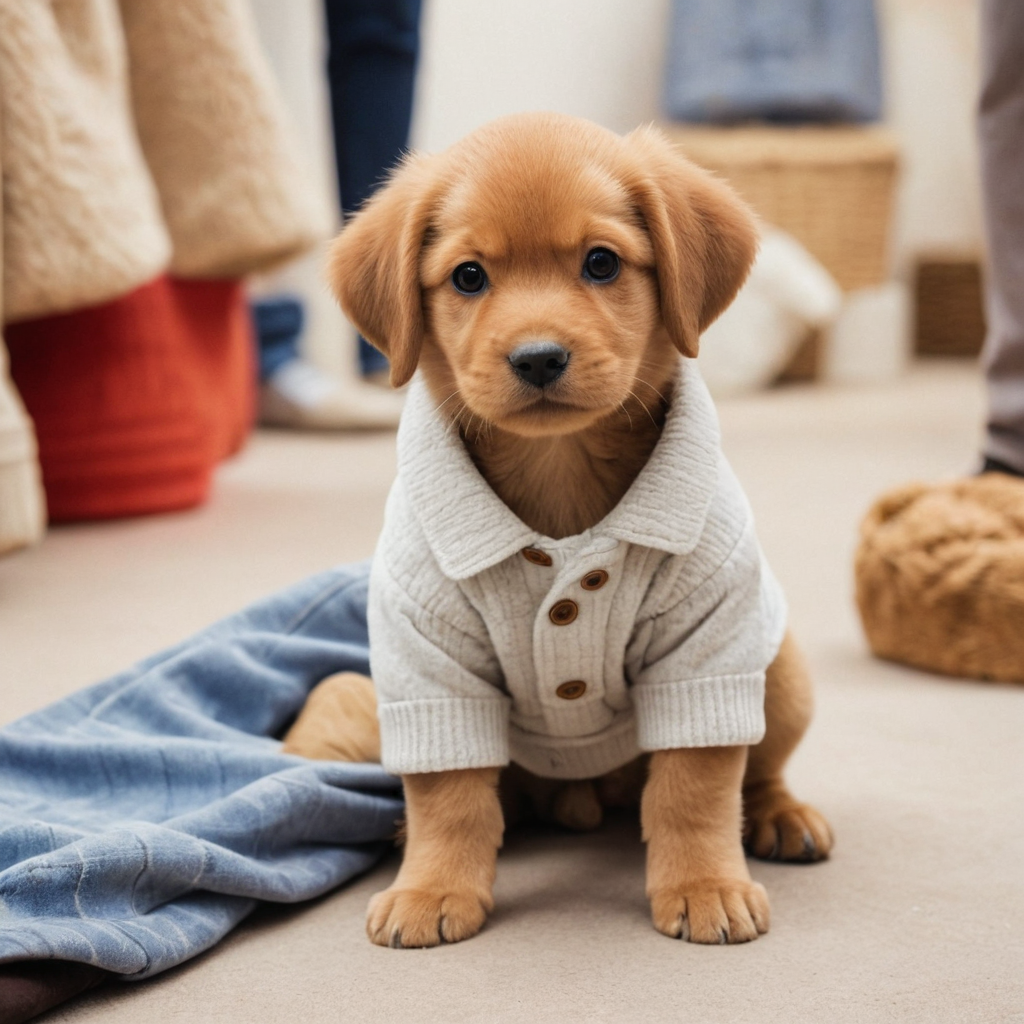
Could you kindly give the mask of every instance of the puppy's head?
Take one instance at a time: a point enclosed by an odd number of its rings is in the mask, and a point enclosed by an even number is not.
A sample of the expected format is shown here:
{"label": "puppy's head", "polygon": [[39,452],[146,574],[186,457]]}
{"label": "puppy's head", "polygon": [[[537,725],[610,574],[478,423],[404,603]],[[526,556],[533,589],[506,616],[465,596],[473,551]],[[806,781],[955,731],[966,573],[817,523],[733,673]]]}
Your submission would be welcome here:
{"label": "puppy's head", "polygon": [[675,352],[695,357],[701,332],[725,309],[744,280],[756,251],[756,230],[749,211],[728,188],[684,159],[659,133],[646,127],[622,138],[586,121],[550,114],[512,115],[486,126],[440,155],[410,157],[334,242],[329,263],[329,279],[345,311],[358,329],[390,358],[394,385],[405,383],[420,363],[437,398],[509,431],[528,437],[576,431],[617,410],[630,395],[668,377]]}

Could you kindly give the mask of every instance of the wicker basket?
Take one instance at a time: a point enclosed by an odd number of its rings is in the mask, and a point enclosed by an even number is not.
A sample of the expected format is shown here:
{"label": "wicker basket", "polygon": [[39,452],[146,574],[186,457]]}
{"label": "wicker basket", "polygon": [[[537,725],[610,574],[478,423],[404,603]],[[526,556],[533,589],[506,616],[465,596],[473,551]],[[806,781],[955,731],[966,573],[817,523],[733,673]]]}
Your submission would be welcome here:
{"label": "wicker basket", "polygon": [[[667,135],[695,162],[722,176],[749,202],[763,220],[792,234],[825,266],[845,291],[880,284],[889,278],[889,243],[898,161],[898,146],[892,132],[877,126],[796,127],[744,126],[726,128],[672,124],[663,126]],[[811,332],[779,379],[783,381],[803,381],[818,378],[823,360],[821,333]]]}
{"label": "wicker basket", "polygon": [[889,243],[897,168],[898,146],[892,133],[882,127],[783,127],[749,126],[729,128],[666,125],[665,132],[682,147],[688,158],[726,178],[766,221],[792,234],[827,268],[844,290],[881,284],[889,275]]}

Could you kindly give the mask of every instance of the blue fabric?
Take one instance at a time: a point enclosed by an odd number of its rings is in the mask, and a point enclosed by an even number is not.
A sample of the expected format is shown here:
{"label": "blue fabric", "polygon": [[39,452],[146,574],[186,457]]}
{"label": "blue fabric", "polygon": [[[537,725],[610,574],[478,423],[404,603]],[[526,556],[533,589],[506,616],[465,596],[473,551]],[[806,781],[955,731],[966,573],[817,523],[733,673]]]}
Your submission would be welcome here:
{"label": "blue fabric", "polygon": [[335,671],[369,669],[365,613],[368,564],[324,572],[259,603],[126,672],[0,729],[0,963],[28,959],[62,959],[89,963],[131,978],[144,978],[182,962],[214,944],[262,900],[292,903],[320,895],[371,866],[386,849],[402,809],[399,782],[378,766],[317,762],[281,753],[278,740],[317,681]]}
{"label": "blue fabric", "polygon": [[[420,0],[324,0],[329,44],[328,71],[338,184],[343,212],[347,218],[369,197],[400,158],[408,140],[419,47]],[[387,369],[389,363],[381,353],[359,337],[359,362],[364,375]]]}
{"label": "blue fabric", "polygon": [[261,381],[266,381],[279,369],[300,356],[299,341],[304,325],[304,311],[301,302],[294,297],[284,296],[275,298],[254,300],[250,306],[258,348],[259,377]]}
{"label": "blue fabric", "polygon": [[875,120],[881,116],[882,96],[879,62],[879,45],[874,0],[674,0],[665,95],[666,112],[677,120],[721,123],[756,118],[777,121]]}

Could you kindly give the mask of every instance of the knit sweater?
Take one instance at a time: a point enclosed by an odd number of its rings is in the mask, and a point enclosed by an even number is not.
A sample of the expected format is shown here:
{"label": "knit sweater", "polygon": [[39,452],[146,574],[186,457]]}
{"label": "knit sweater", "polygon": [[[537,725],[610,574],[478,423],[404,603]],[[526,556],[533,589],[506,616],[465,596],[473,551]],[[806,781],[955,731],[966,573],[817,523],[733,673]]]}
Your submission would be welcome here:
{"label": "knit sweater", "polygon": [[456,431],[443,421],[422,380],[411,386],[398,437],[399,468],[370,578],[369,612],[372,673],[378,695],[384,767],[400,774],[506,765],[511,759],[540,776],[567,779],[590,778],[617,768],[647,750],[756,743],[764,734],[764,677],[785,632],[786,604],[757,544],[750,507],[720,449],[717,415],[694,363],[682,361],[660,440],[626,495],[603,520],[583,533],[555,540],[539,534],[513,515],[477,471]]}

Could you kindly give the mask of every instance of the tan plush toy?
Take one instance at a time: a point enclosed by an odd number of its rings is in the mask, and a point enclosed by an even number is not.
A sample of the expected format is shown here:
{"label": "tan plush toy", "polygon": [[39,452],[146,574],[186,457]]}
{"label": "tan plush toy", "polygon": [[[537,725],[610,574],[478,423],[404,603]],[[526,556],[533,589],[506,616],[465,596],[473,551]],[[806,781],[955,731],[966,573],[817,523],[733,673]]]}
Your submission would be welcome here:
{"label": "tan plush toy", "polygon": [[1024,481],[999,472],[937,485],[911,484],[890,492],[876,502],[862,523],[855,567],[857,601],[871,650],[878,656],[936,672],[985,680],[1024,683]]}

